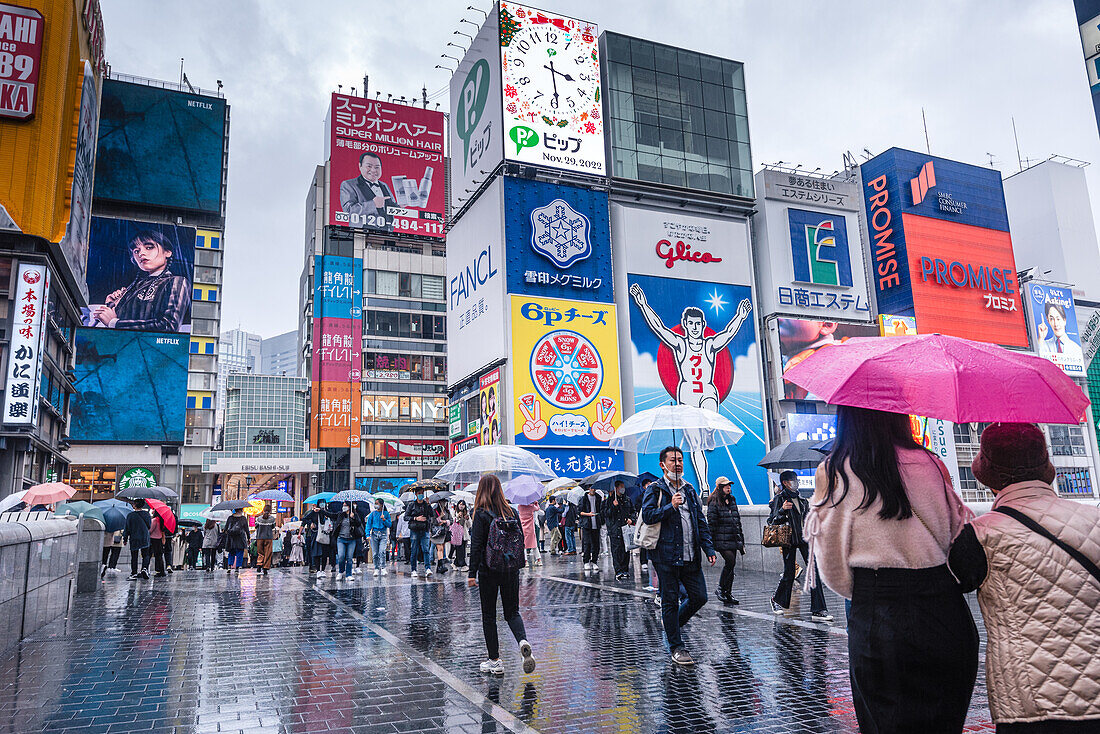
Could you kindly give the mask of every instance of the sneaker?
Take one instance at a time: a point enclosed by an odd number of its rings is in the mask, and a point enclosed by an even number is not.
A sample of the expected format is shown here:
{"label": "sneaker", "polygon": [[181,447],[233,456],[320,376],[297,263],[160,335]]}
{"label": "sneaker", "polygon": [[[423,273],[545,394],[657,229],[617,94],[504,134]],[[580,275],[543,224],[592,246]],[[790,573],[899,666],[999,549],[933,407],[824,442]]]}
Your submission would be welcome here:
{"label": "sneaker", "polygon": [[679,648],[671,653],[672,662],[682,666],[689,666],[694,664],[694,661],[684,648]]}
{"label": "sneaker", "polygon": [[141,577],[138,574],[132,573],[128,576],[129,581],[130,580],[136,580]]}
{"label": "sneaker", "polygon": [[628,578],[628,574],[624,572],[625,573],[620,573],[616,574],[615,578],[618,580],[624,580]]}
{"label": "sneaker", "polygon": [[384,576],[388,575],[388,570],[384,569],[381,569],[381,575]]}
{"label": "sneaker", "polygon": [[772,600],[771,605],[773,613],[780,615],[785,614],[787,610],[776,602],[777,601]]}
{"label": "sneaker", "polygon": [[381,573],[380,569],[375,569],[373,573],[374,578],[375,577],[379,577]]}
{"label": "sneaker", "polygon": [[496,675],[504,675],[504,669],[503,662],[499,659],[496,660],[488,660],[481,663],[479,667],[481,672]]}
{"label": "sneaker", "polygon": [[831,622],[835,619],[833,616],[827,613],[827,611],[823,611],[821,612],[816,612],[812,613],[811,618],[813,621],[820,622]]}
{"label": "sneaker", "polygon": [[725,601],[725,603],[733,605],[739,605],[739,600],[738,600],[730,595]]}
{"label": "sneaker", "polygon": [[170,566],[169,565],[166,569],[167,573],[169,574],[173,573],[173,568]]}
{"label": "sneaker", "polygon": [[651,585],[646,585],[643,589],[644,591],[651,592],[655,592],[659,589],[656,588]]}
{"label": "sneaker", "polygon": [[520,641],[520,651],[523,659],[522,664],[522,669],[525,674],[530,674],[535,670],[536,664],[532,654],[532,649],[529,643],[528,643],[526,639]]}
{"label": "sneaker", "polygon": [[642,565],[641,563],[641,570],[644,571],[648,571],[648,565],[647,563],[643,563]]}
{"label": "sneaker", "polygon": [[433,575],[433,572],[431,568],[426,568],[424,572],[425,577]]}
{"label": "sneaker", "polygon": [[539,567],[543,566],[543,561],[541,557],[537,557],[535,561],[535,566]]}
{"label": "sneaker", "polygon": [[228,575],[232,573],[232,569],[231,568],[227,568],[226,570]]}
{"label": "sneaker", "polygon": [[149,579],[151,577],[150,576],[147,569],[142,569],[140,573],[141,578],[145,579]]}

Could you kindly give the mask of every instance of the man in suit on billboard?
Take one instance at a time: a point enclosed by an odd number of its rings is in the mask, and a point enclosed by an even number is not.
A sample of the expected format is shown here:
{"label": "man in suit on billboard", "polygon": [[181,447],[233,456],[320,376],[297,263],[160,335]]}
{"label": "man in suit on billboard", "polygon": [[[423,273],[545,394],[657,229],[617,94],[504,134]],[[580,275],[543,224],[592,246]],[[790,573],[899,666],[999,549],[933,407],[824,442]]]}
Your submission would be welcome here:
{"label": "man in suit on billboard", "polygon": [[360,175],[354,178],[343,181],[340,185],[340,201],[343,212],[350,215],[359,215],[361,224],[368,222],[367,217],[378,217],[370,226],[388,230],[392,225],[392,219],[386,215],[386,206],[396,202],[389,188],[380,180],[383,172],[381,159],[376,153],[365,152],[360,155],[359,165]]}

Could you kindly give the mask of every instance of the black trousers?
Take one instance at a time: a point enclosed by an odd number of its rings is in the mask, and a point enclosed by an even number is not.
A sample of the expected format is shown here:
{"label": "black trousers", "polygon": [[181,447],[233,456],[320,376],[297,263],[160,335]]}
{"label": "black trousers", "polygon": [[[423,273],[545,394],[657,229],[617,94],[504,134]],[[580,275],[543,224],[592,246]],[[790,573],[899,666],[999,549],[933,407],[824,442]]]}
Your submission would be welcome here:
{"label": "black trousers", "polygon": [[[798,545],[782,548],[784,567],[784,573],[773,596],[773,600],[785,609],[790,607],[792,591],[795,581],[796,551],[801,551],[804,560],[808,565],[808,544],[804,542]],[[811,613],[826,612],[827,608],[823,589],[818,576],[818,583],[811,590]]]}
{"label": "black trousers", "polygon": [[[698,556],[700,551],[696,548],[696,558],[681,565],[675,565],[660,563],[655,564],[659,582],[659,591],[661,599],[662,622],[670,651],[674,651],[683,646],[681,627],[689,621],[693,615],[705,605],[707,600],[705,581]],[[686,593],[686,598],[681,601],[681,586]]]}
{"label": "black trousers", "polygon": [[588,527],[582,527],[582,560],[586,563],[590,562],[594,563],[598,560],[600,552],[600,537],[599,530]]}
{"label": "black trousers", "polygon": [[499,594],[502,605],[504,618],[517,642],[526,638],[525,628],[519,612],[519,571],[500,573],[481,569],[478,573],[478,583],[481,606],[483,631],[489,659],[494,660],[499,659],[499,643],[496,620],[496,601]]}
{"label": "black trousers", "polygon": [[118,560],[120,556],[121,550],[121,546],[109,546],[103,548],[102,559],[102,564],[107,567],[112,569],[116,568]]}
{"label": "black trousers", "polygon": [[461,544],[452,546],[452,551],[455,567],[460,568],[466,567],[467,564],[466,559],[466,550],[467,546],[466,542]]}
{"label": "black trousers", "polygon": [[[130,547],[131,569],[131,574],[137,574],[139,571],[148,569],[151,557],[151,549],[148,545],[144,548],[139,549]],[[141,564],[138,563],[139,553],[141,558]]]}
{"label": "black trousers", "polygon": [[151,547],[151,553],[155,564],[156,574],[165,574],[164,544],[163,539],[154,539],[150,539]]}
{"label": "black trousers", "polygon": [[[853,600],[848,619],[848,636],[851,688],[860,731],[864,734],[914,734],[962,732],[977,674],[979,636],[963,593],[946,566],[925,569],[854,569]],[[921,692],[935,691],[935,695],[914,695]]]}
{"label": "black trousers", "polygon": [[202,548],[203,562],[203,567],[205,571],[211,571],[214,569],[216,561],[216,556],[217,548]]}
{"label": "black trousers", "polygon": [[724,563],[720,576],[719,583],[719,590],[727,594],[731,593],[732,585],[735,574],[735,567],[737,555],[737,551],[733,550],[719,550],[718,553],[722,558]]}
{"label": "black trousers", "polygon": [[607,529],[615,574],[627,573],[629,570],[629,557],[625,545],[622,526],[616,527],[609,525]]}

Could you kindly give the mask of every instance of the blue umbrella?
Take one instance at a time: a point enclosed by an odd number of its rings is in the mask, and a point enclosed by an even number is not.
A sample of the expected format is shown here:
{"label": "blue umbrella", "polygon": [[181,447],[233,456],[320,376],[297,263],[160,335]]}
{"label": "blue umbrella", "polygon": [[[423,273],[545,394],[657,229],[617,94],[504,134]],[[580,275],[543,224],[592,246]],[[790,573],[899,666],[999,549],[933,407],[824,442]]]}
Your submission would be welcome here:
{"label": "blue umbrella", "polygon": [[250,499],[270,501],[293,502],[293,497],[288,493],[282,490],[275,488],[270,488],[250,495]]}
{"label": "blue umbrella", "polygon": [[318,503],[330,500],[336,494],[331,492],[324,492],[312,495],[303,500],[303,504]]}
{"label": "blue umbrella", "polygon": [[362,490],[348,489],[335,494],[328,500],[331,502],[355,502],[359,501],[368,502],[373,502],[374,496],[370,493]]}
{"label": "blue umbrella", "polygon": [[112,498],[91,503],[95,506],[105,511],[111,508],[117,509],[125,515],[127,515],[134,510],[130,503]]}
{"label": "blue umbrella", "polygon": [[103,510],[104,520],[106,532],[114,533],[125,528],[128,513],[124,513],[121,509],[114,507],[109,507]]}

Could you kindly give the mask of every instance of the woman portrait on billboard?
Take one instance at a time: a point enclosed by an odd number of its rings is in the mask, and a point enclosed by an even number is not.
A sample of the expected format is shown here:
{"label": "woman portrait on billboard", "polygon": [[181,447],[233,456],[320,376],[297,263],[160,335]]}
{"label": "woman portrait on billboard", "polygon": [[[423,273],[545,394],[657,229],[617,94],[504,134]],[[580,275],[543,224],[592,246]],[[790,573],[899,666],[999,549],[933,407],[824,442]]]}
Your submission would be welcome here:
{"label": "woman portrait on billboard", "polygon": [[192,286],[186,276],[173,272],[174,247],[162,232],[153,230],[141,230],[130,241],[128,250],[130,259],[138,271],[131,283],[108,294],[103,304],[92,307],[88,325],[139,331],[179,333],[190,312]]}
{"label": "woman portrait on billboard", "polygon": [[1063,359],[1071,363],[1083,363],[1083,352],[1081,346],[1066,332],[1067,320],[1067,313],[1065,307],[1055,301],[1048,301],[1044,306],[1043,320],[1038,323],[1037,327],[1039,339],[1038,350],[1039,356],[1050,358],[1057,355],[1063,355]]}

